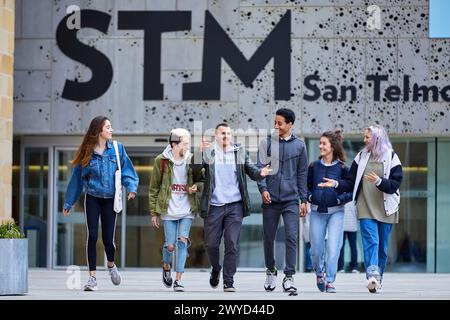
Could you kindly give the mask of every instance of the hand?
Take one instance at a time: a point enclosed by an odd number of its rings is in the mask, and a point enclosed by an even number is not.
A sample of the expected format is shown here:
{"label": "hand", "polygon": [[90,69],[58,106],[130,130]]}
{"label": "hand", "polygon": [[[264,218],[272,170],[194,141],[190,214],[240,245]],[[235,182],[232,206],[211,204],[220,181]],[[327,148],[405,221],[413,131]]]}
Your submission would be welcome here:
{"label": "hand", "polygon": [[131,193],[128,193],[127,200],[134,199],[136,195],[137,194],[133,192],[129,192]]}
{"label": "hand", "polygon": [[301,203],[299,210],[299,217],[305,217],[308,211],[308,208],[307,203]]}
{"label": "hand", "polygon": [[151,219],[152,226],[158,229],[160,226],[160,217],[158,216],[152,216]]}
{"label": "hand", "polygon": [[265,167],[261,169],[261,174],[260,172],[261,177],[266,177],[272,170],[271,168],[270,170],[270,165],[266,165]]}
{"label": "hand", "polygon": [[378,180],[379,176],[375,173],[373,171],[368,174],[369,175],[364,175],[365,179],[366,179],[371,182],[374,183]]}
{"label": "hand", "polygon": [[325,178],[322,179],[326,181],[324,182],[320,183],[319,182],[318,187],[326,187],[330,188],[335,186],[336,182],[335,180],[323,177]]}
{"label": "hand", "polygon": [[212,145],[210,143],[205,141],[203,137],[202,138],[201,140],[200,151],[203,152]]}
{"label": "hand", "polygon": [[271,199],[270,194],[268,191],[263,191],[262,196],[262,200],[264,204],[269,204],[271,203]]}
{"label": "hand", "polygon": [[197,185],[194,184],[191,188],[190,186],[188,190],[189,194],[191,194],[196,193],[198,190]]}
{"label": "hand", "polygon": [[63,212],[64,216],[66,216],[70,215],[70,209],[65,209],[64,207]]}

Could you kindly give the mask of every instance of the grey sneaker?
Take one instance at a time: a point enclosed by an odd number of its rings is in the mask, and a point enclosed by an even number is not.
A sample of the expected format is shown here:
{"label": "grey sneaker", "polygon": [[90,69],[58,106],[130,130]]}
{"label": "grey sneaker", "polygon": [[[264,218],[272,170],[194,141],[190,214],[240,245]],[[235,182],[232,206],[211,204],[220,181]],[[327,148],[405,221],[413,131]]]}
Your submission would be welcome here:
{"label": "grey sneaker", "polygon": [[326,292],[329,293],[336,293],[336,290],[333,284],[333,283],[328,282],[326,285]]}
{"label": "grey sneaker", "polygon": [[265,291],[270,292],[271,292],[276,288],[277,280],[277,269],[273,269],[272,271],[269,269],[267,269],[266,272],[266,280],[264,286]]}
{"label": "grey sneaker", "polygon": [[173,288],[175,292],[184,292],[185,290],[184,291],[184,286],[182,284],[181,280],[175,280],[173,284]]}
{"label": "grey sneaker", "polygon": [[294,285],[294,281],[292,277],[293,276],[285,276],[282,282],[283,291],[286,292],[296,292],[297,290],[297,289]]}
{"label": "grey sneaker", "polygon": [[115,264],[112,268],[108,267],[109,273],[109,274],[111,278],[112,283],[117,286],[118,285],[121,283],[121,277],[119,272]]}
{"label": "grey sneaker", "polygon": [[84,287],[84,291],[96,291],[97,289],[97,282],[95,277],[91,276],[89,276],[87,283]]}
{"label": "grey sneaker", "polygon": [[326,284],[324,275],[323,272],[321,276],[317,276],[316,274],[316,284],[319,291],[324,292],[326,291]]}

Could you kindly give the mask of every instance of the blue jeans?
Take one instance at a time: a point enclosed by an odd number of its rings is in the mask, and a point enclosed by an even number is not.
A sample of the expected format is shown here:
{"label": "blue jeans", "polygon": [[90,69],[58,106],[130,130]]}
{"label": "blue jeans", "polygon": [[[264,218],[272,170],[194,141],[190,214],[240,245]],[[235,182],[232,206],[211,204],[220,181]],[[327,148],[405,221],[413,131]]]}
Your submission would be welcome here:
{"label": "blue jeans", "polygon": [[381,280],[387,263],[388,240],[392,229],[392,224],[380,222],[374,219],[360,219],[361,234],[364,254],[364,260],[367,278],[374,276],[377,280]]}
{"label": "blue jeans", "polygon": [[[180,273],[184,272],[185,263],[187,258],[187,249],[190,245],[189,234],[192,223],[192,219],[188,218],[184,218],[177,220],[163,220],[165,242],[162,250],[163,256],[163,262],[167,264],[172,264],[172,258],[173,252],[168,251],[167,246],[171,244],[175,246],[176,252],[175,271]],[[187,238],[187,243],[183,242],[180,238]]]}
{"label": "blue jeans", "polygon": [[312,270],[313,270],[313,266],[311,258],[311,244],[312,243],[309,242],[305,243],[305,271],[308,272]]}
{"label": "blue jeans", "polygon": [[[337,265],[343,240],[344,209],[343,209],[331,214],[317,213],[319,212],[311,210],[310,223],[311,255],[315,271],[317,276],[322,276],[324,271],[326,275],[325,280],[331,283],[335,281],[337,269]],[[327,252],[326,265],[324,256],[325,242],[327,246]],[[325,238],[327,234],[327,241]]]}

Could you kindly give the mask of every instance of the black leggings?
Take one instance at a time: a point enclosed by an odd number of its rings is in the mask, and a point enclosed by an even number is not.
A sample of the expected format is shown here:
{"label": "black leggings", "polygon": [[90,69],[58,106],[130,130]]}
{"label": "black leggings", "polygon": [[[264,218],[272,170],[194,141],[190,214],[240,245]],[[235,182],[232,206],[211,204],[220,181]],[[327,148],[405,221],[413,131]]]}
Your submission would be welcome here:
{"label": "black leggings", "polygon": [[98,235],[99,216],[101,218],[102,234],[102,238],[108,262],[113,262],[115,257],[115,249],[114,239],[116,219],[117,214],[114,212],[113,207],[114,199],[112,198],[105,199],[92,196],[93,195],[86,194],[85,199],[85,211],[87,226],[87,259],[89,267],[89,271],[96,271],[96,246]]}

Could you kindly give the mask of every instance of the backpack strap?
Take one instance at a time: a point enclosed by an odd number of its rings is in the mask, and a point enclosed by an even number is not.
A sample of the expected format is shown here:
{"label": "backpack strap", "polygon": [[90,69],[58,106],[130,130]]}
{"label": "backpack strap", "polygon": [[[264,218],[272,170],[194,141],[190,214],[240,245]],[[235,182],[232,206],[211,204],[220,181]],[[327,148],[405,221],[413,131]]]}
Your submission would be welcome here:
{"label": "backpack strap", "polygon": [[162,184],[162,180],[164,175],[166,164],[166,159],[162,159],[161,166],[161,182]]}

